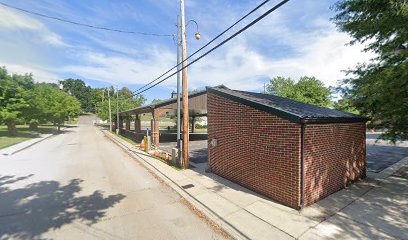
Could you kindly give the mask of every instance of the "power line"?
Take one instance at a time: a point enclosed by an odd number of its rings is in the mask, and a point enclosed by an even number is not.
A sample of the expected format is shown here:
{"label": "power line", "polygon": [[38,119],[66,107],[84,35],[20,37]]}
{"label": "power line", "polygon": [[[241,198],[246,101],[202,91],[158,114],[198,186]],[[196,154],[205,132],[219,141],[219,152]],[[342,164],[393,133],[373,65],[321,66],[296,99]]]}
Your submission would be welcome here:
{"label": "power line", "polygon": [[108,28],[109,27],[96,26],[84,23],[82,23],[65,19],[57,17],[47,15],[36,12],[35,12],[21,8],[7,4],[3,2],[0,2],[0,4],[6,7],[14,9],[23,12],[33,15],[39,16],[41,17],[59,21],[80,26],[85,27],[101,30],[113,32],[116,32],[130,34],[134,34],[151,36],[166,37],[173,37],[173,35],[171,34],[162,34],[150,33],[135,31],[130,31],[118,29]]}
{"label": "power line", "polygon": [[152,84],[157,81],[164,76],[176,68],[180,65],[185,61],[186,61],[199,52],[208,46],[220,37],[239,23],[250,15],[256,11],[264,5],[270,1],[271,0],[266,0],[260,4],[241,18],[225,30],[219,34],[214,38],[206,44],[187,57],[186,59],[173,67],[161,75],[145,85],[134,91],[135,92],[137,92]]}
{"label": "power line", "polygon": [[203,54],[189,63],[184,67],[175,72],[163,79],[149,87],[143,90],[133,94],[133,96],[140,94],[154,87],[173,76],[179,72],[193,64],[201,59],[207,55],[223,45],[255,24],[285,4],[291,0],[284,0],[279,3],[260,16],[232,35]]}

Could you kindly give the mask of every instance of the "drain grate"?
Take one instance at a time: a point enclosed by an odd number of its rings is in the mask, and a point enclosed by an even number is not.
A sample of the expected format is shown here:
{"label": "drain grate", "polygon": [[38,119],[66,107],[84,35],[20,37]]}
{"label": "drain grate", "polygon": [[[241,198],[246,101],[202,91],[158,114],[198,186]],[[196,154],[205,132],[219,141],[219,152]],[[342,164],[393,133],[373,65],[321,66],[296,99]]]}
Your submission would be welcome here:
{"label": "drain grate", "polygon": [[188,184],[181,187],[184,189],[186,189],[194,187],[194,185],[192,184]]}

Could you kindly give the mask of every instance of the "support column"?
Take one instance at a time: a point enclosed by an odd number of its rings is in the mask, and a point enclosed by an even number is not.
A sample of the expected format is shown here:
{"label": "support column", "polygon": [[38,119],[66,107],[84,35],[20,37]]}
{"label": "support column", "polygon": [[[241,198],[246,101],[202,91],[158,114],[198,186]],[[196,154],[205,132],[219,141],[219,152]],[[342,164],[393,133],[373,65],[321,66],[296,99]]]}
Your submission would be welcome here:
{"label": "support column", "polygon": [[195,131],[195,122],[196,118],[194,115],[192,118],[192,133],[196,132]]}
{"label": "support column", "polygon": [[152,139],[152,143],[154,143],[157,148],[159,145],[159,121],[154,118],[152,120],[151,118],[151,123],[152,135],[151,133]]}
{"label": "support column", "polygon": [[130,119],[128,116],[125,121],[126,126],[125,124],[125,126],[127,131],[131,130],[130,129]]}
{"label": "support column", "polygon": [[136,115],[135,124],[135,133],[141,133],[141,120],[139,116],[140,115]]}
{"label": "support column", "polygon": [[119,129],[123,129],[123,117],[121,116],[119,116]]}

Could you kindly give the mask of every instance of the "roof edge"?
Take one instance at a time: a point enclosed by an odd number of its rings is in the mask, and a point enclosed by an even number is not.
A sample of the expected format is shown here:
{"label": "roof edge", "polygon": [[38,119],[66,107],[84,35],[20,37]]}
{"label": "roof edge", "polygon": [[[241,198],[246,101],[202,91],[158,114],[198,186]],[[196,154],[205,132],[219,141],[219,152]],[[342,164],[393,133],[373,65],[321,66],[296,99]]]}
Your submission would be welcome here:
{"label": "roof edge", "polygon": [[[149,109],[159,108],[163,106],[177,102],[177,98],[171,98],[162,101],[155,104],[149,104],[135,108],[120,112],[118,113],[121,114],[128,114],[138,110],[147,109],[151,108]],[[202,90],[188,95],[189,98],[199,96],[203,94],[207,93],[207,90]],[[179,99],[182,100],[182,97]]]}
{"label": "roof edge", "polygon": [[264,104],[256,102],[239,97],[218,90],[214,88],[208,87],[207,86],[207,91],[214,94],[237,102],[254,108],[263,111],[267,112],[287,120],[294,123],[302,123],[302,117],[295,114],[280,110],[280,109],[273,108]]}
{"label": "roof edge", "polygon": [[[356,115],[356,117],[321,117],[317,118],[304,116],[301,116],[279,109],[257,102],[242,98],[219,90],[214,87],[207,87],[207,91],[219,96],[232,100],[237,102],[254,108],[263,111],[267,112],[294,123],[307,124],[320,124],[343,123],[358,123],[360,122],[365,123],[370,119],[360,116]],[[224,86],[221,88],[230,89]]]}
{"label": "roof edge", "polygon": [[302,123],[307,124],[321,124],[340,123],[365,123],[370,120],[369,119],[364,117],[354,117],[356,118],[349,117],[351,118],[343,117],[337,117],[315,118],[310,118],[306,117],[302,119]]}

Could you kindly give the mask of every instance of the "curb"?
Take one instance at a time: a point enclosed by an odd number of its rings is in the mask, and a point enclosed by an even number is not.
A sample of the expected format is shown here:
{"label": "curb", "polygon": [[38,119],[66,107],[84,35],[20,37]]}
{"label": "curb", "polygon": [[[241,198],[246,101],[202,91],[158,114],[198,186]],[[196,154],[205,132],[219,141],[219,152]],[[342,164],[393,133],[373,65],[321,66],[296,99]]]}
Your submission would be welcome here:
{"label": "curb", "polygon": [[[105,136],[106,136],[113,142],[142,164],[145,168],[165,182],[165,183],[179,194],[183,198],[195,209],[209,220],[214,224],[221,229],[233,239],[250,239],[242,233],[220,217],[210,209],[192,196],[181,187],[150,163],[144,159],[140,157],[136,153],[120,142],[116,139],[117,137],[110,133],[104,130],[100,129]],[[159,160],[153,159],[157,161]]]}
{"label": "curb", "polygon": [[368,173],[367,176],[380,181],[385,179],[391,176],[396,172],[402,167],[406,164],[408,164],[408,157],[405,157],[388,167],[377,173],[371,172]]}
{"label": "curb", "polygon": [[[49,135],[39,139],[39,140],[32,143],[28,145],[14,151],[10,153],[4,153],[1,155],[5,156],[9,156],[13,155],[30,147],[47,139],[53,136],[57,135],[58,131],[55,132],[51,134],[49,134]],[[62,131],[66,129],[67,128],[64,128],[59,131]]]}

